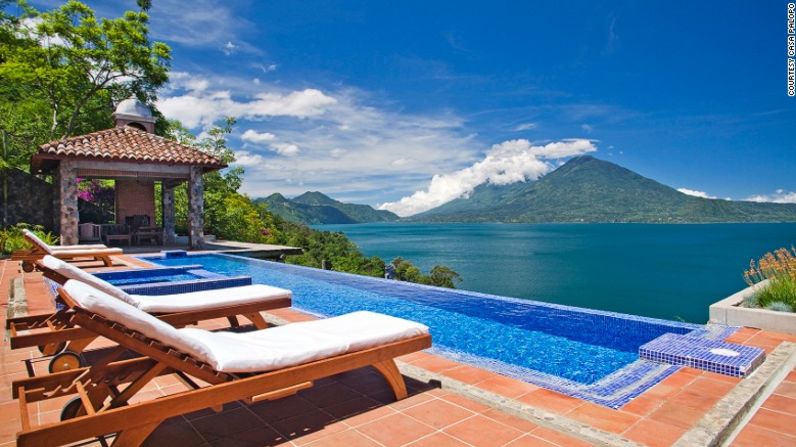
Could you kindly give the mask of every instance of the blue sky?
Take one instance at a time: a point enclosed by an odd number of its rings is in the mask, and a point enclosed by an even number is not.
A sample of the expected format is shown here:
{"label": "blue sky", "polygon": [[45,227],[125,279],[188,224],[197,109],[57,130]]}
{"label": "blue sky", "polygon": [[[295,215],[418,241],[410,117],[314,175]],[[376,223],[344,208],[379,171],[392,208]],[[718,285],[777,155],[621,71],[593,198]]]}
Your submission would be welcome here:
{"label": "blue sky", "polygon": [[[161,92],[158,107],[172,118],[178,118],[198,132],[225,113],[240,117],[231,142],[247,172],[243,190],[255,197],[279,191],[289,196],[308,190],[320,190],[340,199],[372,204],[405,200],[391,206],[405,215],[465,193],[480,181],[511,182],[518,176],[536,179],[571,155],[590,153],[677,188],[686,188],[720,198],[796,200],[796,141],[796,98],[786,97],[785,1],[615,2],[606,1],[538,2],[319,1],[279,2],[197,0],[189,7],[175,0],[153,0],[152,36],[173,46],[173,83]],[[136,7],[133,0],[116,3],[90,2],[102,15]]]}

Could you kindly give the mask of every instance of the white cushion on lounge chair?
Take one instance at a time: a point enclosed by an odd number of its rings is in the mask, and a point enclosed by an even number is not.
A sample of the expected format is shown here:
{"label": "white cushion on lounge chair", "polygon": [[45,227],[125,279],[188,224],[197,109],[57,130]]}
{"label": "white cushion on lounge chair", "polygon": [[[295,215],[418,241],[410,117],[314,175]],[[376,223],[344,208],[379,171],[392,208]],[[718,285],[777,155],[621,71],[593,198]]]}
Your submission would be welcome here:
{"label": "white cushion on lounge chair", "polygon": [[151,296],[145,295],[131,295],[136,307],[146,312],[153,313],[168,313],[198,310],[206,310],[229,306],[256,303],[284,298],[290,298],[293,293],[289,290],[261,284],[250,285],[175,294]]}
{"label": "white cushion on lounge chair", "polygon": [[201,343],[197,343],[191,338],[182,336],[178,329],[169,324],[162,321],[157,318],[78,280],[69,279],[63,287],[78,304],[82,308],[116,322],[184,352],[190,353],[198,358],[202,358],[211,354]]}
{"label": "white cushion on lounge chair", "polygon": [[102,279],[88,273],[83,270],[52,256],[43,256],[42,264],[46,267],[69,279],[79,280],[109,295],[146,312],[155,313],[168,313],[201,310],[211,310],[236,305],[259,303],[293,296],[290,290],[259,284],[176,294],[151,296],[143,295],[131,295]]}
{"label": "white cushion on lounge chair", "polygon": [[419,323],[371,312],[362,311],[322,320],[297,323],[245,333],[223,332],[214,332],[193,328],[177,329],[140,310],[116,300],[104,293],[78,281],[69,280],[64,287],[80,307],[140,332],[146,336],[188,353],[212,366],[217,371],[233,373],[266,371],[288,367],[332,356],[364,349],[429,333],[428,327]]}
{"label": "white cushion on lounge chair", "polygon": [[265,371],[284,368],[344,353],[357,351],[429,333],[428,327],[419,323],[369,311],[359,311],[339,316],[313,321],[294,323],[272,328],[243,333],[225,332],[213,332],[196,328],[179,329],[181,333],[188,334],[195,340],[202,343],[211,356],[203,360],[219,371],[235,373]]}
{"label": "white cushion on lounge chair", "polygon": [[53,251],[50,245],[46,244],[33,232],[27,229],[23,229],[22,231],[25,236],[33,243],[38,246],[48,254],[52,254]]}
{"label": "white cushion on lounge chair", "polygon": [[137,305],[137,301],[131,296],[119,288],[75,266],[53,256],[45,255],[41,261],[44,266],[67,278],[81,281],[94,287],[115,298],[133,306]]}
{"label": "white cushion on lounge chair", "polygon": [[107,249],[108,247],[102,244],[80,245],[51,245],[47,244],[42,240],[33,232],[27,229],[22,229],[23,233],[27,236],[30,241],[38,246],[46,252],[50,254],[60,251],[78,250]]}
{"label": "white cushion on lounge chair", "polygon": [[53,252],[58,253],[62,252],[77,251],[95,250],[99,250],[116,249],[107,246],[103,244],[88,244],[82,245],[66,245],[62,246],[58,245],[54,246],[49,246]]}

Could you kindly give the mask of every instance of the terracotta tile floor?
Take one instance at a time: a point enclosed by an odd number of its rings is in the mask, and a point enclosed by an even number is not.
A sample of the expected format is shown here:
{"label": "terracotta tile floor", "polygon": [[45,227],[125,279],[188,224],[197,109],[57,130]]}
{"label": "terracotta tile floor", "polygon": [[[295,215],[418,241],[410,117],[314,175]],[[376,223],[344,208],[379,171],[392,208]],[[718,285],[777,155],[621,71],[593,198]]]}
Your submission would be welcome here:
{"label": "terracotta tile floor", "polygon": [[771,447],[786,446],[791,447],[796,445],[796,369],[794,369],[780,385],[775,389],[773,394],[765,401],[734,441],[732,445],[740,447],[752,447],[764,446]]}
{"label": "terracotta tile floor", "polygon": [[[580,446],[589,444],[565,434],[510,415],[462,396],[407,378],[411,397],[394,403],[387,385],[374,369],[366,368],[316,382],[313,388],[284,399],[250,406],[236,403],[227,405],[221,413],[206,410],[165,421],[147,441],[147,445],[241,445],[264,446],[281,444],[323,446]],[[685,367],[620,409],[613,410],[424,352],[403,356],[402,361],[604,430],[650,446],[670,445],[689,429],[740,380]],[[796,401],[796,373],[792,373],[736,440],[736,445],[780,445],[774,442],[796,445],[794,405]],[[10,398],[10,381],[26,376],[23,360],[37,357],[38,351],[11,351],[6,340],[0,351],[0,418],[6,422],[0,426],[0,446],[13,444],[14,434],[20,429],[18,404]],[[796,341],[796,337],[744,328],[731,337],[729,341],[760,347],[770,352],[782,341]],[[51,310],[52,303],[40,274],[25,274],[25,283],[31,314]],[[184,390],[179,382],[169,376],[159,378],[142,392],[140,398],[149,399]],[[40,423],[56,422],[63,402],[42,402],[31,409],[32,421]],[[0,277],[0,304],[6,304],[10,279],[18,275],[18,264],[4,261]],[[289,321],[309,320],[314,318],[287,308],[269,313]],[[227,324],[223,320],[202,323],[203,328],[222,328]],[[37,371],[46,367],[46,361],[34,363]],[[99,341],[92,348],[108,344]]]}

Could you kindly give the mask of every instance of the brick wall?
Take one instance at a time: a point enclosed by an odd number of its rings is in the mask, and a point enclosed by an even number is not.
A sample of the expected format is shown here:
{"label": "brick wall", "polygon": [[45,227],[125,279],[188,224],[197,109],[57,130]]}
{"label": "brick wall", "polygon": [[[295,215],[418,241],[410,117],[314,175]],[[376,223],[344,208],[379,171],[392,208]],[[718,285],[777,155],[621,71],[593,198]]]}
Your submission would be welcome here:
{"label": "brick wall", "polygon": [[116,219],[117,223],[124,223],[127,216],[138,215],[146,215],[150,217],[150,222],[154,223],[155,213],[154,181],[140,180],[122,179],[115,182]]}

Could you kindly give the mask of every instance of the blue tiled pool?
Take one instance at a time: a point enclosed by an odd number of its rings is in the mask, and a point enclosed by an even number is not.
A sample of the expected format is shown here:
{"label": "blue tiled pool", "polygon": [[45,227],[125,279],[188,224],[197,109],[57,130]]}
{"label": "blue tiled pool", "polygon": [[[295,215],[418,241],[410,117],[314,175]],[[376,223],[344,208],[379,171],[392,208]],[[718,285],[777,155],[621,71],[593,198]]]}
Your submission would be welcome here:
{"label": "blue tiled pool", "polygon": [[188,273],[184,273],[180,274],[154,275],[143,278],[129,277],[117,278],[113,278],[107,281],[113,285],[120,286],[135,285],[157,283],[163,282],[186,281],[199,279],[202,277]]}
{"label": "blue tiled pool", "polygon": [[251,277],[245,276],[231,277],[203,269],[202,265],[192,264],[186,264],[180,266],[140,269],[118,270],[94,273],[98,277],[130,293],[146,295],[160,295],[189,292],[247,285],[251,284]]}
{"label": "blue tiled pool", "polygon": [[209,271],[230,276],[249,275],[256,282],[293,290],[293,307],[322,316],[332,316],[358,310],[370,310],[422,322],[430,327],[436,352],[447,357],[484,367],[552,389],[613,407],[622,405],[680,367],[639,359],[638,351],[640,346],[666,333],[716,337],[725,336],[703,326],[482,294],[468,291],[452,290],[307,268],[229,255],[215,254],[192,256],[142,259],[166,266],[200,264]]}

